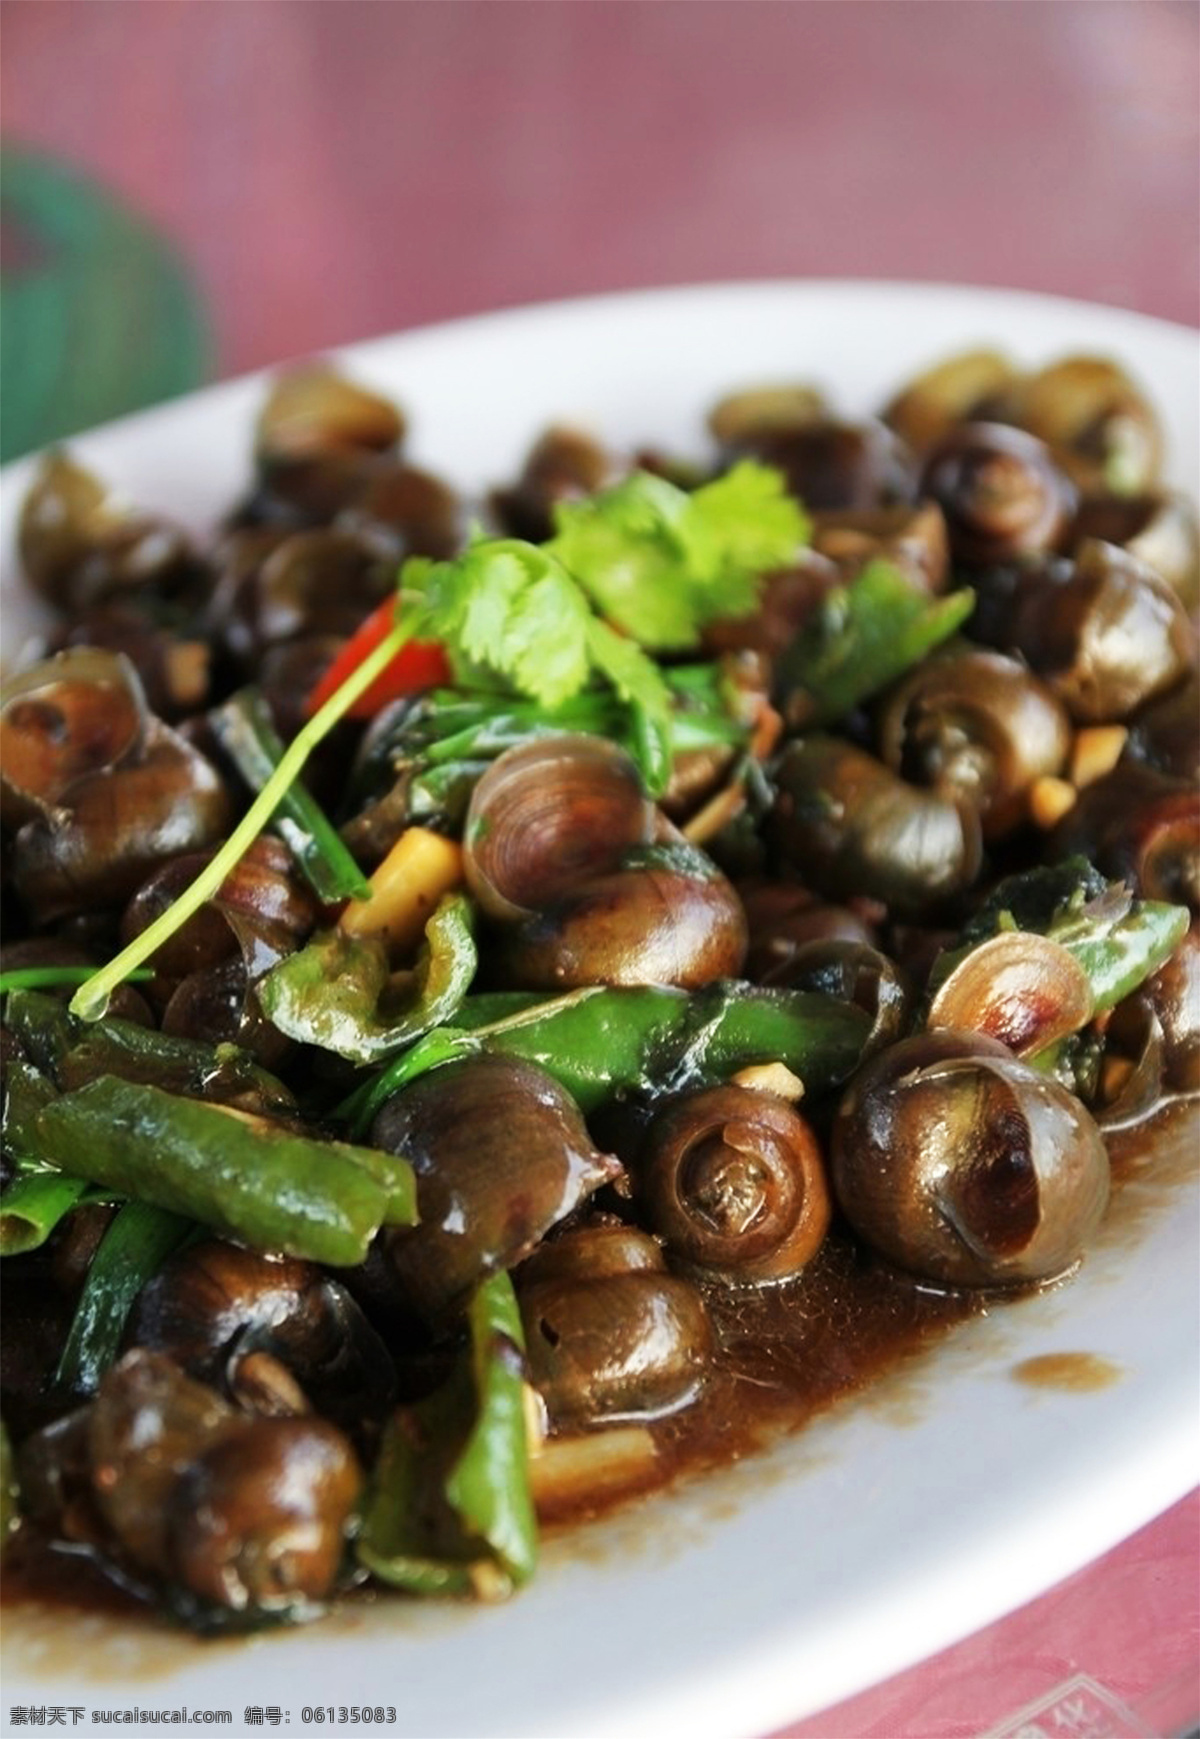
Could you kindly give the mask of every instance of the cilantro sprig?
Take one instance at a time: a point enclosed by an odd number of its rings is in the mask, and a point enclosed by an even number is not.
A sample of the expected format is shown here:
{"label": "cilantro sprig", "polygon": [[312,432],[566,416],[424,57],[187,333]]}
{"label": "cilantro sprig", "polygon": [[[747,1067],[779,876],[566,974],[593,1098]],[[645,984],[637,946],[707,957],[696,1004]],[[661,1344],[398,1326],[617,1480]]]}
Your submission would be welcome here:
{"label": "cilantro sprig", "polygon": [[754,608],[762,575],[791,561],[810,534],[807,520],[777,472],[747,460],[725,475],[689,493],[648,473],[636,473],[608,491],[559,509],[555,536],[544,546],[507,538],[478,538],[452,561],[410,558],[400,571],[395,627],[297,733],[234,832],[172,906],[77,991],[70,1008],[84,1018],[100,1017],[113,990],[214,893],[276,810],[317,745],[409,640],[440,641],[457,665],[489,674],[518,694],[553,708],[597,683],[608,686],[630,707],[644,777],[651,791],[662,790],[670,767],[671,691],[652,654],[693,648],[708,621],[746,614]]}
{"label": "cilantro sprig", "polygon": [[790,561],[810,536],[810,524],[775,470],[746,459],[719,478],[687,494],[658,476],[640,471],[609,490],[576,503],[561,504],[556,511],[556,534],[547,548],[607,619],[647,649],[679,652],[696,646],[704,626],[717,618],[742,616],[754,610],[763,574]]}

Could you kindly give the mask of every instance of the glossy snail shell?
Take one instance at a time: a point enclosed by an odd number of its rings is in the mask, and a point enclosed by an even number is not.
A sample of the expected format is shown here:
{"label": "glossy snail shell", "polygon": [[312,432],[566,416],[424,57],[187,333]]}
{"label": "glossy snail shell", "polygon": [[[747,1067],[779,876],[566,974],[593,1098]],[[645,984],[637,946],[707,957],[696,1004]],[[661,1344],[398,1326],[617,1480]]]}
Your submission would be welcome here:
{"label": "glossy snail shell", "polygon": [[819,1249],[831,1220],[831,1205],[820,1148],[808,1123],[785,1101],[771,1094],[728,1084],[687,1094],[661,1113],[652,1124],[637,1175],[637,1189],[649,1224],[663,1239],[670,1256],[687,1267],[735,1286],[785,1281],[799,1272]]}

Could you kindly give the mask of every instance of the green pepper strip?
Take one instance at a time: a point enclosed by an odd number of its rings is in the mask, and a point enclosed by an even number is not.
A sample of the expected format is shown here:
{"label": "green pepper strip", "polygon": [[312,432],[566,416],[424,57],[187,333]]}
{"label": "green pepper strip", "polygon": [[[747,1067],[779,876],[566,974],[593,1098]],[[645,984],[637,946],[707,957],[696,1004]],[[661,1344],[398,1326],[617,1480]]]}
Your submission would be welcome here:
{"label": "green pepper strip", "polygon": [[221,1103],[229,1103],[246,1109],[284,1113],[295,1110],[294,1096],[277,1078],[255,1063],[248,1053],[231,1044],[212,1045],[142,1027],[132,1022],[112,1018],[99,1025],[75,1018],[61,1002],[33,991],[13,991],[6,1006],[5,1024],[15,1033],[33,1064],[61,1090],[72,1090],[106,1074]]}
{"label": "green pepper strip", "polygon": [[472,933],[470,903],[460,894],[445,895],[426,924],[424,947],[415,971],[407,975],[404,998],[398,1000],[385,945],[372,939],[356,939],[334,930],[321,935],[274,967],[258,984],[259,1001],[276,1027],[291,1038],[318,1046],[359,1064],[377,1063],[414,1042],[427,1031],[452,1019],[476,971],[477,955]]}
{"label": "green pepper strip", "polygon": [[77,1204],[90,1187],[86,1180],[55,1172],[42,1172],[19,1177],[0,1196],[0,1256],[21,1255],[41,1247],[59,1223]]}
{"label": "green pepper strip", "polygon": [[[332,903],[352,897],[370,898],[371,884],[308,789],[297,779],[284,791],[270,824],[292,851],[312,889],[323,903]],[[239,691],[209,715],[216,736],[252,791],[259,792],[273,776],[286,750],[261,693],[253,687]]]}
{"label": "green pepper strip", "polygon": [[102,1376],[116,1358],[128,1313],[141,1288],[157,1273],[163,1262],[193,1229],[191,1221],[142,1201],[127,1202],[112,1221],[91,1264],[53,1380],[59,1393],[80,1397],[93,1394]]}
{"label": "green pepper strip", "polygon": [[1096,1014],[1113,1007],[1140,986],[1173,954],[1189,927],[1188,908],[1159,902],[1135,901],[1126,914],[1109,919],[1092,918],[1085,910],[1074,918],[1052,925],[1047,934],[1071,953],[1085,972],[1093,990]]}
{"label": "green pepper strip", "polygon": [[[481,1050],[518,1056],[540,1065],[570,1092],[586,1115],[620,1092],[720,1080],[751,1064],[782,1060],[814,1092],[844,1081],[858,1061],[870,1024],[863,1010],[821,993],[768,989],[727,981],[693,994],[667,987],[589,987],[517,1010],[472,1030],[472,997],[463,1002],[454,1028],[436,1029],[341,1107],[355,1133],[362,1133],[385,1100],[428,1067]],[[490,1015],[496,1006],[493,998],[485,998]]]}
{"label": "green pepper strip", "polygon": [[376,1150],[310,1138],[282,1126],[135,1083],[105,1076],[45,1107],[37,1117],[37,1136],[45,1161],[72,1175],[79,1174],[116,1192],[183,1215],[253,1246],[335,1266],[353,1266],[364,1261],[370,1242],[382,1225],[411,1225],[416,1218],[415,1180],[405,1160]]}
{"label": "green pepper strip", "polygon": [[15,1060],[6,1065],[2,1136],[3,1156],[18,1177],[45,1171],[37,1130],[37,1118],[43,1108],[57,1097],[57,1090],[52,1081],[31,1063]]}
{"label": "green pepper strip", "polygon": [[468,1309],[469,1346],[445,1385],[426,1400],[397,1412],[386,1431],[356,1552],[362,1565],[382,1581],[421,1594],[504,1594],[526,1582],[534,1571],[537,1553],[537,1526],[528,1473],[528,1452],[523,1401],[522,1328],[511,1280],[501,1272],[481,1284]]}
{"label": "green pepper strip", "polygon": [[933,599],[889,562],[875,559],[867,564],[848,586],[834,589],[784,657],[779,677],[788,690],[800,689],[808,706],[803,722],[806,727],[833,722],[900,676],[961,627],[974,607],[974,593],[966,589]]}

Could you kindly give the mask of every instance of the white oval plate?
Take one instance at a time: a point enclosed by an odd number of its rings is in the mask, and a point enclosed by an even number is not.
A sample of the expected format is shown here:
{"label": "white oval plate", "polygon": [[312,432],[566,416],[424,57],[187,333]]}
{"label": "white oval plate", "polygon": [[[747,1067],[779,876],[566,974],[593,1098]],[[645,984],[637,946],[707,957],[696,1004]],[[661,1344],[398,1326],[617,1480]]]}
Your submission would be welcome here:
{"label": "white oval plate", "polygon": [[[312,1707],[394,1706],[394,1732],[416,1739],[578,1739],[598,1735],[747,1739],[846,1697],[981,1627],[1095,1557],[1191,1490],[1200,1460],[1197,1209],[1194,1123],[1173,1159],[1123,1192],[1097,1245],[1072,1283],[969,1324],[864,1398],[846,1403],[761,1458],[653,1500],[550,1549],[534,1586],[503,1608],[459,1610],[386,1602],[306,1630],[231,1645],[122,1638],[103,1620],[8,1618],[4,1702],[230,1709],[237,1729],[248,1705],[277,1705],[297,1728]],[[1167,420],[1172,480],[1194,489],[1198,466],[1196,334],[1122,311],[1017,293],[927,286],[817,282],[732,285],[656,291],[501,313],[367,343],[342,354],[345,366],[407,407],[412,455],[472,492],[512,476],[528,442],[550,420],[577,420],[611,441],[703,452],[702,415],[720,392],[759,380],[814,379],[849,413],[871,410],[912,371],[964,344],[993,343],[1029,365],[1081,348],[1117,355],[1146,385]],[[207,527],[244,484],[261,377],[220,386],[73,441],[74,450],[137,500]],[[1030,1389],[1012,1377],[1018,1360],[1059,1351],[1091,1354],[1116,1366],[1120,1380],[1092,1394]],[[2,479],[4,640],[11,656],[33,619],[14,591],[11,537],[27,464]]]}

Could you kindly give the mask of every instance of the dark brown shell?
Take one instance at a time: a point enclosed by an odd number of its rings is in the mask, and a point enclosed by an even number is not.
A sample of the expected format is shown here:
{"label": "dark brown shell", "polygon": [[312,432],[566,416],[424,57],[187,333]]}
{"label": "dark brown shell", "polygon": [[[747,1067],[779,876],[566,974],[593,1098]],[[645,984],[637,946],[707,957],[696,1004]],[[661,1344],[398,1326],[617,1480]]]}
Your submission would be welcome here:
{"label": "dark brown shell", "polygon": [[702,1298],[687,1280],[667,1272],[660,1247],[644,1233],[622,1226],[595,1226],[570,1231],[542,1246],[519,1273],[517,1282],[531,1381],[544,1401],[552,1423],[576,1428],[615,1419],[661,1415],[692,1400],[705,1375],[714,1341]]}
{"label": "dark brown shell", "polygon": [[946,517],[953,559],[968,566],[986,566],[1060,547],[1069,530],[1076,506],[1076,492],[1043,443],[1023,430],[996,423],[968,423],[955,426],[927,456],[920,491],[938,503]]}
{"label": "dark brown shell", "polygon": [[166,1353],[192,1377],[232,1394],[238,1365],[251,1354],[264,1351],[283,1364],[317,1410],[353,1432],[370,1419],[378,1421],[394,1390],[395,1375],[388,1352],[346,1289],[313,1264],[286,1257],[266,1255],[212,1237],[178,1250],[139,1294],[125,1330],[125,1345]]}
{"label": "dark brown shell", "polygon": [[498,928],[497,953],[507,982],[525,988],[563,989],[588,984],[669,983],[690,989],[740,970],[746,947],[745,919],[736,892],[710,859],[683,839],[645,796],[633,761],[617,746],[593,736],[567,734],[533,740],[500,756],[475,785],[464,830],[464,866],[471,891]]}
{"label": "dark brown shell", "polygon": [[1072,568],[1032,576],[1018,587],[1010,627],[1011,641],[1063,702],[1073,718],[1084,724],[1126,719],[1136,708],[1180,682],[1195,661],[1194,635],[1181,599],[1155,571],[1126,550],[1092,539],[1080,545]]}
{"label": "dark brown shell", "polygon": [[815,735],[789,742],[776,767],[777,798],[768,824],[772,838],[787,863],[809,884],[836,899],[855,894],[882,900],[899,915],[915,917],[972,885],[981,863],[981,825],[974,805],[908,784],[865,751],[840,738]]}
{"label": "dark brown shell", "polygon": [[620,1174],[619,1161],[594,1147],[574,1100],[547,1074],[531,1063],[500,1055],[483,1054],[430,1071],[388,1101],[377,1114],[371,1129],[371,1144],[406,1157],[417,1175],[419,1225],[384,1234],[385,1253],[399,1291],[410,1307],[435,1320],[490,1273],[512,1267],[532,1250],[545,1233],[602,1184]]}
{"label": "dark brown shell", "polygon": [[333,1591],[342,1568],[349,1526],[363,1488],[363,1475],[347,1439],[325,1420],[314,1418],[259,1417],[202,1451],[183,1474],[169,1497],[167,1550],[170,1573],[195,1595],[230,1609],[268,1612],[323,1599]]}
{"label": "dark brown shell", "polygon": [[1050,1280],[1073,1267],[1104,1214],[1109,1192],[1109,1162],[1099,1129],[1078,1100],[1052,1079],[1015,1058],[1003,1044],[975,1033],[945,1031],[923,1034],[895,1045],[865,1065],[843,1097],[832,1130],[832,1178],[837,1201],[859,1236],[891,1261],[927,1279],[958,1286],[1002,1286]]}
{"label": "dark brown shell", "polygon": [[627,850],[651,842],[656,828],[655,808],[643,792],[635,766],[622,750],[600,738],[577,733],[532,740],[500,755],[475,786],[464,831],[464,865],[470,889],[486,914],[502,921],[524,918],[575,892],[581,884],[617,869]]}
{"label": "dark brown shell", "polygon": [[985,839],[998,838],[1025,819],[1027,791],[1036,778],[1060,774],[1073,742],[1070,721],[1062,702],[1019,659],[973,646],[924,661],[886,696],[879,717],[878,738],[882,760],[895,772],[914,783],[968,801],[979,811]]}
{"label": "dark brown shell", "polygon": [[35,818],[22,827],[14,843],[11,860],[14,885],[29,910],[40,923],[97,907],[121,905],[159,861],[214,844],[226,831],[233,813],[227,789],[212,764],[170,728],[154,720],[146,736],[145,750],[134,763],[83,778],[71,788],[69,806],[51,819]]}
{"label": "dark brown shell", "polygon": [[4,686],[0,716],[0,819],[10,828],[37,816],[46,816],[65,803],[78,781],[96,772],[117,767],[138,753],[152,719],[134,666],[118,653],[76,646],[15,675]]}
{"label": "dark brown shell", "polygon": [[811,1127],[787,1102],[771,1094],[730,1084],[687,1094],[656,1116],[648,1132],[636,1171],[636,1192],[649,1226],[662,1238],[674,1261],[731,1285],[761,1285],[791,1278],[807,1264],[822,1244],[832,1213],[821,1151]]}
{"label": "dark brown shell", "polygon": [[511,980],[531,989],[564,989],[599,983],[612,985],[667,984],[689,989],[738,974],[745,959],[746,927],[742,906],[728,880],[694,850],[673,854],[669,847],[636,854],[619,870],[587,882],[580,891],[512,929],[502,937],[501,948]]}

